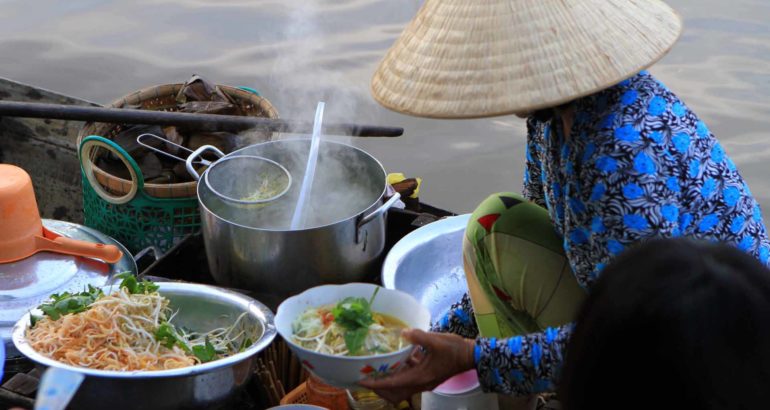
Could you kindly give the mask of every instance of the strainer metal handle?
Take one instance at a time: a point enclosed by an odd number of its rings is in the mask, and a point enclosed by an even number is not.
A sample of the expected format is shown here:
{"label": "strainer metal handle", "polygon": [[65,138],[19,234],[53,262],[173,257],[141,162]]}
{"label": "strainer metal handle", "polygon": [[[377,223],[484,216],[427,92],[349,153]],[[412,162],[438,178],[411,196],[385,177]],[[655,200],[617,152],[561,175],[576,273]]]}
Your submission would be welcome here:
{"label": "strainer metal handle", "polygon": [[197,158],[201,156],[204,152],[209,151],[213,152],[219,158],[225,157],[225,154],[217,148],[213,146],[209,145],[203,145],[194,151],[189,155],[185,161],[187,171],[196,181],[200,180],[201,176],[195,169],[193,166],[193,161]]}
{"label": "strainer metal handle", "polygon": [[[140,145],[159,154],[182,162],[186,162],[186,158],[182,158],[146,143],[143,139],[147,137],[158,141],[164,144],[172,146],[188,154],[189,155],[195,152],[193,150],[151,133],[143,133],[136,138],[136,142]],[[205,166],[209,166],[212,162],[201,158],[199,163]]]}

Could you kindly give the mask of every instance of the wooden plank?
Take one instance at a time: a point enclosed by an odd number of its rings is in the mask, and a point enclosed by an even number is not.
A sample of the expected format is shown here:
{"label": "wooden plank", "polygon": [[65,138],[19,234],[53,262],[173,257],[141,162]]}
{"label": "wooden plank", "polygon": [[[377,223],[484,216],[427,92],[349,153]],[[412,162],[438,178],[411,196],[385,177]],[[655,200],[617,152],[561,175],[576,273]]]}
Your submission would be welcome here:
{"label": "wooden plank", "polygon": [[41,378],[41,373],[38,368],[34,368],[28,372],[26,373],[30,376],[39,379]]}
{"label": "wooden plank", "polygon": [[30,409],[34,408],[34,400],[30,398],[23,396],[0,387],[0,405],[4,405],[3,409],[4,408],[9,408],[13,406],[21,407],[26,409]]}
{"label": "wooden plank", "polygon": [[34,396],[37,390],[39,383],[39,379],[23,373],[17,373],[2,386],[2,387],[7,390],[26,396]]}
{"label": "wooden plank", "polygon": [[[79,223],[83,222],[80,170],[76,149],[77,134],[83,122],[34,119],[0,118],[0,163],[10,163],[24,168],[32,178],[40,211],[43,217],[70,221]],[[66,96],[9,80],[0,78],[0,100],[26,101],[91,106],[97,105],[90,102]]]}

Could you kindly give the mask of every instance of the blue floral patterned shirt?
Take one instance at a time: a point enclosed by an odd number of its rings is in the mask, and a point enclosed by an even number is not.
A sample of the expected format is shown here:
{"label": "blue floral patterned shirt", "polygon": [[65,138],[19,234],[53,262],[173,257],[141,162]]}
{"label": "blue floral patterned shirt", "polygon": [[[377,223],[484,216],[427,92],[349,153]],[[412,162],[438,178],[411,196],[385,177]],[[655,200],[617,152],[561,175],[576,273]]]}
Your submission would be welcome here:
{"label": "blue floral patterned shirt", "polygon": [[[770,253],[770,245],[759,207],[733,162],[707,127],[679,98],[647,72],[643,72],[613,87],[574,101],[575,115],[570,135],[565,137],[561,127],[529,118],[524,193],[527,198],[547,209],[556,229],[564,237],[564,249],[579,284],[589,290],[606,264],[631,244],[647,238],[684,236],[729,242],[767,264]],[[542,332],[502,340],[478,338],[476,344],[476,367],[483,387],[488,391],[519,395],[554,389],[572,324]],[[465,297],[434,328],[439,331],[451,331],[468,337],[477,335],[469,298]]]}

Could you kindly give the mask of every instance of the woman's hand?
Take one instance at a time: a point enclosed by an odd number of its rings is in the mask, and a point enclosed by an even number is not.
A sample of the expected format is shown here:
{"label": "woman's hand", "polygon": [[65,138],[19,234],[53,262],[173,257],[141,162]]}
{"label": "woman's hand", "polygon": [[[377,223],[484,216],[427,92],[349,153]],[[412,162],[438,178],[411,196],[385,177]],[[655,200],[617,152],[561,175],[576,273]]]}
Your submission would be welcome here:
{"label": "woman's hand", "polygon": [[404,369],[391,376],[378,380],[368,379],[360,382],[361,386],[371,389],[380,396],[392,402],[397,403],[410,398],[413,394],[433,389],[449,378],[459,373],[472,369],[474,365],[474,340],[466,339],[456,335],[440,333],[427,333],[420,330],[406,330],[402,336],[416,346],[422,346],[424,351],[417,349],[407,362]]}

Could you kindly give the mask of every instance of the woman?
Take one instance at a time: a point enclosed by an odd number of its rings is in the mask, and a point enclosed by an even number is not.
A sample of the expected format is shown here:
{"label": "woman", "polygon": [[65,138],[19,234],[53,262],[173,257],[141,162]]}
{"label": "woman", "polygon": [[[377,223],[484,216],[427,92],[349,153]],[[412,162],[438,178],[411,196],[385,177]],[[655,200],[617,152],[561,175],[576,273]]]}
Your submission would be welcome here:
{"label": "woman", "polygon": [[658,0],[576,0],[569,2],[530,0],[429,0],[387,55],[371,83],[375,98],[387,107],[410,114],[448,118],[476,117],[509,113],[529,113],[524,197],[509,193],[493,195],[476,208],[466,231],[463,254],[470,293],[433,329],[463,336],[409,332],[406,337],[428,349],[425,356],[412,363],[414,368],[383,380],[363,383],[391,400],[432,388],[455,373],[475,367],[484,390],[519,395],[555,389],[576,311],[607,263],[631,245],[650,238],[687,236],[729,242],[767,264],[770,247],[759,207],[736,168],[705,124],[675,95],[645,70],[669,50],[681,32],[680,18]]}
{"label": "woman", "polygon": [[755,409],[767,407],[770,397],[767,381],[770,376],[770,327],[765,325],[770,319],[770,272],[761,263],[731,246],[680,239],[656,240],[630,250],[615,260],[604,270],[579,314],[575,331],[570,342],[559,395],[566,410],[584,410],[601,408],[648,409],[656,408],[731,409]]}

